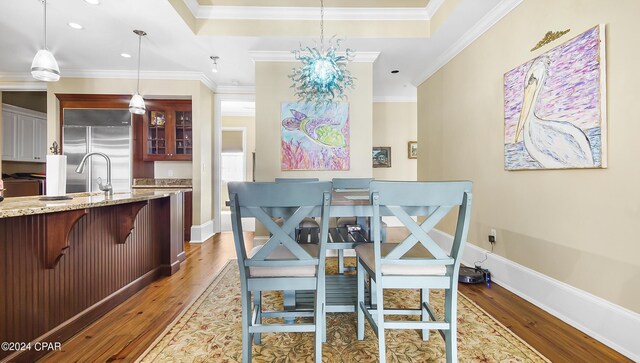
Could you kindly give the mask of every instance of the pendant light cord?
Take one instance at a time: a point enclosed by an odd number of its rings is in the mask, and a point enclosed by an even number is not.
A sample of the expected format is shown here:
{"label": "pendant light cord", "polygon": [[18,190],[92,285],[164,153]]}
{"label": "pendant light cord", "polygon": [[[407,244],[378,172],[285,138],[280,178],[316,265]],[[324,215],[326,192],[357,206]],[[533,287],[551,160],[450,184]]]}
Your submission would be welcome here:
{"label": "pendant light cord", "polygon": [[321,6],[321,20],[320,24],[321,36],[321,48],[323,55],[324,53],[324,1],[322,0],[320,0]]}
{"label": "pendant light cord", "polygon": [[47,45],[47,7],[46,0],[42,0],[42,2],[44,5],[44,49],[48,50]]}
{"label": "pendant light cord", "polygon": [[140,73],[141,55],[141,39],[142,35],[139,35],[139,40],[138,59],[137,80],[137,89],[136,93],[140,94],[139,93],[139,89]]}

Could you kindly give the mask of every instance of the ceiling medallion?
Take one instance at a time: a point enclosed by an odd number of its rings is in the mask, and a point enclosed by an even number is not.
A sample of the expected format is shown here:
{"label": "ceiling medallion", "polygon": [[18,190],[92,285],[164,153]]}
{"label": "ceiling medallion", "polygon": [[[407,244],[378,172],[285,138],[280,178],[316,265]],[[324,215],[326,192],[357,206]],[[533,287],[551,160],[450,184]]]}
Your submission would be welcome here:
{"label": "ceiling medallion", "polygon": [[346,48],[345,55],[336,55],[341,40],[333,37],[329,40],[329,48],[325,51],[324,45],[324,4],[321,0],[320,39],[320,50],[316,47],[302,47],[298,50],[293,51],[296,59],[302,63],[300,67],[293,69],[293,73],[289,77],[293,83],[291,87],[295,89],[295,95],[300,102],[312,102],[318,104],[326,104],[346,100],[347,96],[343,93],[348,89],[354,89],[354,79],[347,68],[347,64],[352,60],[353,54],[352,50]]}

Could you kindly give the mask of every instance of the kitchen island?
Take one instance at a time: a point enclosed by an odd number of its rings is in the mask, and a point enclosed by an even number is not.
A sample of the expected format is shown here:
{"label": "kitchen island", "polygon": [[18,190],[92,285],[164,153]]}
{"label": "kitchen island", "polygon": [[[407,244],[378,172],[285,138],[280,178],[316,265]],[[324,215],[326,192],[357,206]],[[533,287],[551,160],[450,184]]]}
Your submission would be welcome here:
{"label": "kitchen island", "polygon": [[[31,361],[49,351],[34,349],[37,342],[61,343],[156,279],[177,272],[184,257],[182,232],[183,200],[185,189],[139,189],[124,193],[116,193],[108,199],[103,193],[87,193],[69,194],[73,199],[56,201],[43,201],[38,197],[7,198],[0,205],[0,341],[16,343],[13,350],[0,350],[0,360]],[[31,349],[18,350],[31,343]]]}

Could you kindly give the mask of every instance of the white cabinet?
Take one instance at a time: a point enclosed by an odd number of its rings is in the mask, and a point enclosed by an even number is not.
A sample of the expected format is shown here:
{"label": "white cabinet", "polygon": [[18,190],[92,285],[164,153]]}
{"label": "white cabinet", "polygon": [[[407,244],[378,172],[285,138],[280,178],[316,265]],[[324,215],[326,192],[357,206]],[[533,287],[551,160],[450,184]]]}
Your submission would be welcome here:
{"label": "white cabinet", "polygon": [[16,147],[16,141],[15,137],[17,130],[17,115],[13,113],[2,110],[2,160],[9,160],[11,161],[16,160],[17,156]]}
{"label": "white cabinet", "polygon": [[7,105],[3,105],[2,140],[2,146],[3,152],[2,159],[11,161],[40,162],[44,163],[46,159],[47,129],[47,122],[45,114]]}

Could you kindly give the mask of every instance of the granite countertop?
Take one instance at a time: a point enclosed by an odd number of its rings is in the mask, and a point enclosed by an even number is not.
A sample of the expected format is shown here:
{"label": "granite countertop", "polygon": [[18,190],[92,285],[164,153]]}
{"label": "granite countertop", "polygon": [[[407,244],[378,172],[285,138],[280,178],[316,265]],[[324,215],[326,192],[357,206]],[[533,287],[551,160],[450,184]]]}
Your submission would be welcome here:
{"label": "granite countertop", "polygon": [[132,189],[153,188],[170,188],[174,189],[179,188],[192,188],[192,179],[133,179]]}
{"label": "granite countertop", "polygon": [[129,203],[134,202],[166,197],[179,192],[183,192],[186,190],[179,188],[163,188],[161,189],[137,189],[130,192],[115,192],[111,198],[107,199],[103,192],[85,193],[78,193],[68,194],[72,199],[56,201],[45,201],[38,199],[42,196],[20,197],[7,198],[0,203],[0,218],[4,218],[57,212]]}

